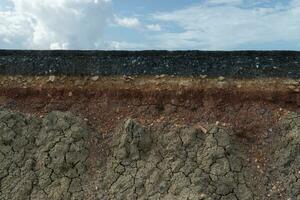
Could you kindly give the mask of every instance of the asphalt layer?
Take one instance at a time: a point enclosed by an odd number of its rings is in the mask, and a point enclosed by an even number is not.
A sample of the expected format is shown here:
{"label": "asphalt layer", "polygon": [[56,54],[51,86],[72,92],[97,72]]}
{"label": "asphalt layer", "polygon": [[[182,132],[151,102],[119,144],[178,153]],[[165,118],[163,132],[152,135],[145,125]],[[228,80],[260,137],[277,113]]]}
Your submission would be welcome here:
{"label": "asphalt layer", "polygon": [[195,51],[44,51],[0,50],[0,75],[65,75],[69,76],[94,75],[106,76],[117,75],[163,75],[161,74],[180,76],[193,76],[206,75],[209,77],[217,77],[221,76],[233,78],[267,78],[271,77],[290,78],[300,78],[300,52],[292,51]]}

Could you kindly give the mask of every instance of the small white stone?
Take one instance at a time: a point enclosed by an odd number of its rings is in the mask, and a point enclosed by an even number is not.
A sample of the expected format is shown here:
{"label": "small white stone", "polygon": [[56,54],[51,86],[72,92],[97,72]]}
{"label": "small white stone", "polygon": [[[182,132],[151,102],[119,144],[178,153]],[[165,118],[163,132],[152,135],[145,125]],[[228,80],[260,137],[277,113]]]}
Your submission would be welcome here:
{"label": "small white stone", "polygon": [[201,200],[202,199],[206,198],[206,194],[202,193],[200,195]]}
{"label": "small white stone", "polygon": [[224,81],[225,79],[225,77],[221,76],[217,79],[220,81]]}
{"label": "small white stone", "polygon": [[92,77],[91,78],[92,81],[97,81],[99,78],[99,76],[94,76]]}
{"label": "small white stone", "polygon": [[53,82],[54,82],[56,77],[53,75],[49,76],[49,77],[48,81]]}

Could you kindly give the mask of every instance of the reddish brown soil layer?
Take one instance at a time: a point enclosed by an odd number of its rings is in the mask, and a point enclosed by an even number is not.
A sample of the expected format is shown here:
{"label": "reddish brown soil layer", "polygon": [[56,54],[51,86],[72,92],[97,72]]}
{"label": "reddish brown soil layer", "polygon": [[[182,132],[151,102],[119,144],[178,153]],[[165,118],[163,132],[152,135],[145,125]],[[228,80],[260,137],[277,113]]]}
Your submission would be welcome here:
{"label": "reddish brown soil layer", "polygon": [[0,95],[0,105],[11,109],[29,113],[33,113],[41,116],[53,110],[70,111],[86,119],[97,130],[102,133],[101,137],[110,137],[116,126],[127,118],[135,118],[143,124],[154,128],[164,123],[192,125],[205,128],[208,124],[215,123],[233,128],[245,144],[250,145],[256,158],[263,163],[263,157],[261,147],[266,140],[264,139],[275,123],[288,111],[294,111],[298,109],[300,97],[298,90],[298,81],[294,80],[273,79],[255,80],[233,80],[197,78],[151,77],[94,77],[93,80],[87,77],[1,77]]}
{"label": "reddish brown soil layer", "polygon": [[68,110],[76,113],[91,121],[91,123],[104,133],[111,131],[111,126],[128,117],[138,118],[142,122],[149,124],[159,121],[170,120],[176,123],[192,124],[196,123],[205,124],[218,121],[232,127],[239,132],[256,134],[258,130],[266,128],[273,124],[286,110],[296,110],[300,102],[300,93],[298,93],[298,82],[294,80],[268,79],[262,80],[234,80],[190,78],[155,77],[140,77],[136,78],[126,77],[100,78],[94,82],[85,77],[55,77],[54,81],[47,77],[1,77],[0,94],[0,105],[13,109],[31,113],[43,114],[53,110]]}

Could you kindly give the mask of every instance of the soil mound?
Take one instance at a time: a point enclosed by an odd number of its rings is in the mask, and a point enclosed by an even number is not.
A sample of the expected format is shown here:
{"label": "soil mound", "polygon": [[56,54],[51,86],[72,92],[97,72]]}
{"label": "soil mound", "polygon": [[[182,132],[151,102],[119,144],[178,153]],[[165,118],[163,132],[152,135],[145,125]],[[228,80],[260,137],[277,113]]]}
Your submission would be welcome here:
{"label": "soil mound", "polygon": [[245,178],[248,173],[246,160],[244,154],[240,150],[238,144],[232,131],[215,126],[211,127],[206,134],[192,127],[171,127],[163,129],[162,132],[152,135],[144,128],[135,121],[129,120],[124,123],[120,133],[119,138],[114,140],[119,142],[113,147],[114,151],[107,168],[108,172],[105,178],[105,184],[107,191],[108,199],[253,199],[255,195],[253,192],[255,185],[248,182]]}

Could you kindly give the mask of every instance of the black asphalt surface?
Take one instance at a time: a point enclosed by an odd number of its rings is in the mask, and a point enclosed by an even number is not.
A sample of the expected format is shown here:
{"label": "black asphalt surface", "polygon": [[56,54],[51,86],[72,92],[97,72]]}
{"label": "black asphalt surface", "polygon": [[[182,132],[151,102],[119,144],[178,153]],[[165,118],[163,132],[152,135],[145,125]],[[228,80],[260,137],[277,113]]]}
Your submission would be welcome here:
{"label": "black asphalt surface", "polygon": [[206,75],[209,77],[217,77],[221,76],[233,78],[285,77],[286,78],[300,78],[300,52],[294,51],[60,51],[0,50],[0,75],[47,75],[51,74],[56,75],[100,75],[104,76],[115,75],[160,75],[162,74],[180,76],[193,76]]}

